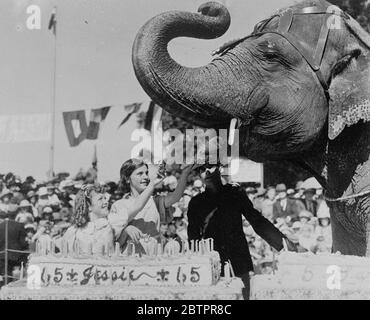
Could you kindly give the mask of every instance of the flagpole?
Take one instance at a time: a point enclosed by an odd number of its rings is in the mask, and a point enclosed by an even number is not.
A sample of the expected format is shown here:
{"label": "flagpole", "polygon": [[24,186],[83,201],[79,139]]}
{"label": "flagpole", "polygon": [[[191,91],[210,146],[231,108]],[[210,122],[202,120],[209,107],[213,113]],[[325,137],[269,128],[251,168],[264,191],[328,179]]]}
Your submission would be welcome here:
{"label": "flagpole", "polygon": [[49,23],[49,29],[52,28],[54,36],[54,46],[53,69],[52,91],[51,96],[51,139],[50,144],[49,165],[49,177],[50,181],[53,177],[54,167],[55,142],[55,126],[56,104],[56,63],[57,45],[56,22],[57,8],[55,5],[53,8],[51,19]]}

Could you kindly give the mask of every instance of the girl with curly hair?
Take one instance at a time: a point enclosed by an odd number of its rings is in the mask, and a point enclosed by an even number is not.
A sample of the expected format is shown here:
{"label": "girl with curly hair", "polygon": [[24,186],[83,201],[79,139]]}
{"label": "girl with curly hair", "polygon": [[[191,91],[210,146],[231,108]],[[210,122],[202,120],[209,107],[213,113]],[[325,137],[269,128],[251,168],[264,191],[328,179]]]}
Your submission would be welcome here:
{"label": "girl with curly hair", "polygon": [[165,167],[158,171],[154,169],[149,171],[148,165],[141,160],[133,158],[123,163],[120,172],[120,184],[126,193],[122,199],[113,203],[109,216],[109,220],[114,230],[115,238],[120,244],[123,250],[125,249],[129,240],[133,241],[136,245],[136,250],[140,252],[144,249],[139,244],[150,237],[159,241],[159,230],[161,222],[168,222],[172,220],[172,205],[180,200],[186,186],[187,178],[193,168],[193,164],[184,167],[175,190],[164,196],[157,195],[153,196],[154,191],[156,186],[162,182],[165,176]]}
{"label": "girl with curly hair", "polygon": [[101,254],[105,251],[113,249],[113,231],[107,219],[108,213],[108,201],[105,196],[101,191],[99,186],[88,184],[82,186],[81,190],[77,193],[72,218],[72,224],[68,229],[62,238],[67,242],[69,248],[73,248],[76,242],[78,242],[81,254],[86,254],[92,249],[92,254]]}

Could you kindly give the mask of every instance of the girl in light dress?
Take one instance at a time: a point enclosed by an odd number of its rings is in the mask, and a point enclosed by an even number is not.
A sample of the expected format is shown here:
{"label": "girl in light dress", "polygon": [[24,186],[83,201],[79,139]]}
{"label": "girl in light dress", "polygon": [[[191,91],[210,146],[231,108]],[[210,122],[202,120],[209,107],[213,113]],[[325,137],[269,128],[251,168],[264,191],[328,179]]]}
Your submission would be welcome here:
{"label": "girl in light dress", "polygon": [[83,186],[76,196],[74,210],[72,218],[72,224],[67,230],[63,237],[64,242],[67,243],[69,250],[76,247],[75,246],[77,242],[78,244],[80,254],[87,254],[91,252],[94,254],[101,254],[105,253],[109,250],[113,250],[113,246],[114,240],[112,227],[110,225],[107,218],[109,212],[108,207],[108,200],[102,192],[99,186],[89,184]]}
{"label": "girl in light dress", "polygon": [[136,252],[144,253],[145,243],[149,239],[159,241],[160,237],[160,223],[169,223],[172,219],[172,205],[179,201],[185,189],[188,175],[196,165],[189,165],[184,167],[176,188],[174,191],[164,196],[159,195],[153,196],[154,191],[156,186],[160,184],[164,178],[164,172],[153,171],[149,178],[148,165],[141,160],[133,158],[123,163],[120,171],[121,181],[121,185],[127,192],[122,199],[115,202],[112,206],[109,216],[109,220],[114,230],[115,238],[120,244],[121,247],[124,251],[131,240],[135,245]]}

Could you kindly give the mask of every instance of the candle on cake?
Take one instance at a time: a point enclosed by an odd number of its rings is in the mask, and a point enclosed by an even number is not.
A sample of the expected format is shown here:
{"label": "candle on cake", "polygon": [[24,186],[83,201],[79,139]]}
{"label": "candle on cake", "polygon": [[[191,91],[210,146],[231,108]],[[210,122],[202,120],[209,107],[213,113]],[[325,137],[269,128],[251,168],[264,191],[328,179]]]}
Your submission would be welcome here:
{"label": "candle on cake", "polygon": [[226,282],[229,282],[230,280],[230,269],[229,262],[225,262],[224,269],[224,277]]}

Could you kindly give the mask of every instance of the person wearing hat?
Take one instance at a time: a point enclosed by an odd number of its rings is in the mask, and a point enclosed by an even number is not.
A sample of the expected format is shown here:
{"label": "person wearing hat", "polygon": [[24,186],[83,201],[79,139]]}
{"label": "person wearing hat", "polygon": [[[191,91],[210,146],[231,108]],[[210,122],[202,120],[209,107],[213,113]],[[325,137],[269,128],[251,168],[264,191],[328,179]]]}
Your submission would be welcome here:
{"label": "person wearing hat", "polygon": [[256,233],[265,240],[278,251],[283,250],[283,238],[291,250],[295,249],[288,239],[269,221],[260,214],[253,206],[245,191],[242,188],[228,184],[222,184],[219,166],[215,165],[206,165],[200,168],[201,176],[206,186],[205,191],[192,198],[189,204],[187,215],[188,215],[188,241],[213,238],[215,250],[219,252],[222,264],[230,260],[236,276],[240,277],[244,283],[245,287],[243,291],[245,299],[249,299],[250,281],[248,272],[253,271],[253,264],[247,240],[243,231],[242,215],[250,223]]}
{"label": "person wearing hat", "polygon": [[46,187],[40,187],[37,192],[38,198],[38,205],[42,207],[43,207],[49,204],[48,197],[48,191]]}
{"label": "person wearing hat", "polygon": [[317,236],[323,236],[324,238],[324,242],[327,247],[330,248],[332,247],[332,229],[330,223],[330,214],[329,209],[324,199],[321,203],[317,213],[318,222],[318,226],[317,226],[315,231]]}
{"label": "person wearing hat", "polygon": [[32,212],[32,207],[31,203],[27,200],[22,200],[20,203],[19,207],[19,211],[15,219],[15,221],[22,223],[26,223],[24,222],[29,221],[33,222],[34,218]]}
{"label": "person wearing hat", "polygon": [[193,197],[197,195],[202,192],[203,188],[203,182],[199,179],[198,179],[193,182],[192,197],[193,195]]}
{"label": "person wearing hat", "polygon": [[287,196],[287,189],[285,184],[278,184],[276,187],[277,198],[273,206],[273,219],[275,220],[280,217],[286,219],[288,223],[293,222],[298,220],[299,212],[305,209],[303,203],[295,199],[292,199]]}
{"label": "person wearing hat", "polygon": [[315,216],[317,215],[317,202],[314,198],[316,195],[316,189],[312,188],[310,188],[304,190],[304,197],[299,201],[302,201],[305,207],[305,209],[309,211]]}
{"label": "person wearing hat", "polygon": [[51,206],[45,206],[42,211],[42,216],[41,214],[42,220],[49,221],[53,221],[53,210]]}
{"label": "person wearing hat", "polygon": [[[0,223],[0,242],[0,274],[3,275],[5,274],[5,255],[3,251],[5,250],[5,229],[7,223],[8,235],[8,249],[23,251],[28,249],[28,244],[26,241],[26,232],[23,224],[19,223],[14,220],[17,213],[17,209],[16,205],[12,205],[15,207],[10,207],[7,215],[8,221],[4,220],[4,221]],[[24,253],[9,251],[8,254],[8,269],[7,271],[8,275],[12,275],[12,271],[15,266],[20,266],[22,262],[25,263],[27,262],[28,253]],[[11,277],[7,280],[11,281]]]}
{"label": "person wearing hat", "polygon": [[35,191],[34,190],[30,190],[27,194],[26,197],[29,202],[30,202],[32,210],[32,213],[34,217],[35,218],[39,217],[39,213],[36,207],[37,207],[38,201],[38,197]]}
{"label": "person wearing hat", "polygon": [[273,205],[275,201],[276,191],[274,187],[270,186],[271,187],[268,187],[263,200],[262,199],[261,207],[261,211],[263,216],[267,219],[272,222],[274,221],[273,214]]}
{"label": "person wearing hat", "polygon": [[299,214],[299,220],[303,226],[304,223],[305,224],[306,224],[310,221],[313,216],[311,212],[307,210],[303,209],[305,210],[302,210]]}
{"label": "person wearing hat", "polygon": [[314,248],[316,244],[316,237],[315,235],[313,226],[307,223],[302,225],[301,230],[299,236],[299,245],[304,249],[301,251],[309,251],[313,252]]}
{"label": "person wearing hat", "polygon": [[10,199],[11,199],[13,195],[11,191],[7,189],[3,189],[2,193],[0,195],[0,210],[6,212],[8,211],[8,207],[10,203]]}
{"label": "person wearing hat", "polygon": [[47,185],[48,201],[48,205],[49,205],[55,208],[59,208],[60,204],[60,200],[55,192],[56,187],[54,185],[50,184]]}

